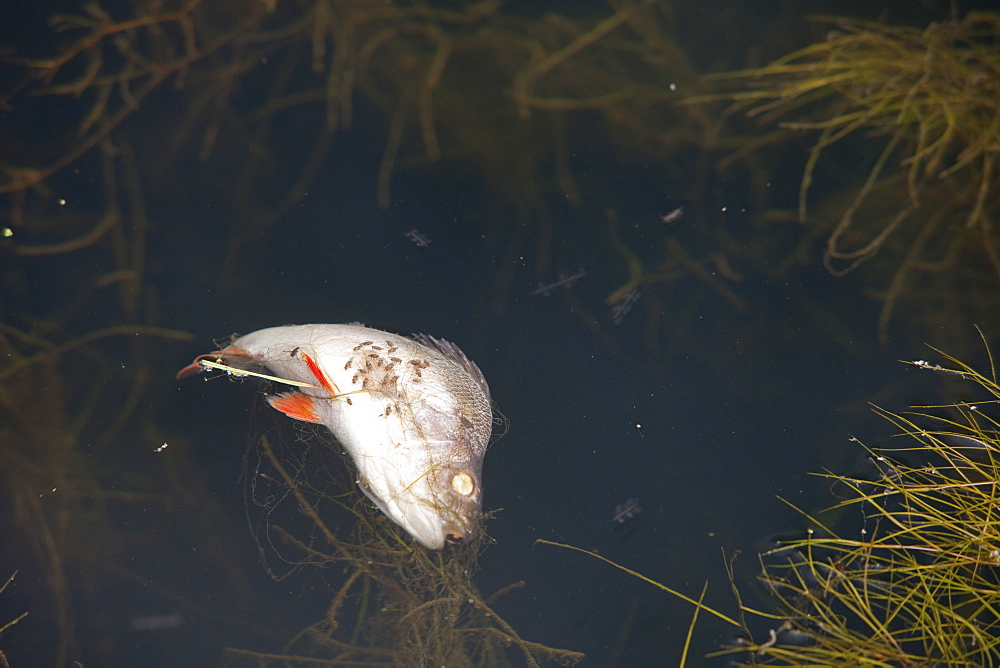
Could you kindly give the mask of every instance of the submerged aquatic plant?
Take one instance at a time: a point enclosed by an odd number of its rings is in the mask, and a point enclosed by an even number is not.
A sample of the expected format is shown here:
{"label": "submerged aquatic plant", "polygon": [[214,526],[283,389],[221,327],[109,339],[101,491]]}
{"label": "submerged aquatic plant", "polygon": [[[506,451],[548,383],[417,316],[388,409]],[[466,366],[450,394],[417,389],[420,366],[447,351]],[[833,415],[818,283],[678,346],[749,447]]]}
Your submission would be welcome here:
{"label": "submerged aquatic plant", "polygon": [[[675,43],[673,9],[665,0],[613,2],[600,18],[549,13],[537,18],[505,11],[498,0],[472,3],[330,0],[307,3],[243,0],[224,4],[187,0],[182,2],[130,3],[109,9],[90,2],[78,13],[51,18],[61,37],[58,55],[38,57],[2,53],[0,64],[18,67],[23,77],[13,89],[0,91],[0,106],[26,105],[25,100],[74,101],[64,122],[77,132],[30,159],[0,151],[0,195],[13,198],[14,243],[31,228],[39,190],[64,170],[99,150],[111,153],[126,139],[147,133],[166,138],[161,142],[137,141],[147,152],[136,162],[150,183],[165,183],[179,162],[193,158],[207,165],[204,181],[229,199],[241,228],[232,230],[223,270],[233,270],[242,237],[268,229],[295,211],[331,162],[358,159],[340,137],[357,119],[378,110],[384,117],[385,138],[374,179],[380,207],[390,206],[392,177],[399,169],[450,160],[470,163],[501,196],[528,207],[545,194],[541,182],[549,182],[574,203],[581,199],[571,164],[575,144],[590,146],[595,138],[589,127],[581,133],[567,117],[574,113],[594,113],[624,146],[652,146],[663,154],[691,140],[663,135],[664,117],[684,116],[697,127],[711,124],[699,110],[669,108],[664,102],[679,95],[667,88],[669,82],[695,82],[691,65]],[[107,231],[98,226],[80,243]]]}
{"label": "submerged aquatic plant", "polygon": [[[0,103],[11,121],[0,135],[0,272],[8,315],[0,325],[0,496],[12,504],[9,558],[25,562],[21,578],[51,590],[50,600],[34,599],[31,616],[52,630],[51,662],[61,665],[90,655],[96,663],[114,663],[125,623],[102,613],[100,629],[87,616],[86,593],[134,584],[181,604],[198,620],[213,617],[207,598],[261,641],[284,637],[284,615],[250,623],[258,598],[224,539],[224,528],[234,525],[197,485],[199,468],[186,439],[156,412],[167,403],[145,395],[159,375],[154,355],[172,356],[144,337],[184,340],[189,335],[161,328],[160,292],[215,276],[218,285],[259,305],[259,263],[244,256],[246,242],[295,213],[314,184],[330,178],[330,165],[359,159],[344,130],[368,114],[384,132],[371,181],[381,205],[390,202],[392,176],[402,167],[452,160],[476,165],[493,187],[531,210],[547,182],[576,197],[570,160],[575,142],[593,143],[593,129],[566,121],[582,111],[617,129],[626,145],[650,145],[668,111],[662,103],[677,96],[665,83],[694,81],[690,66],[675,45],[672,10],[665,0],[611,2],[605,14],[520,16],[493,0],[475,3],[331,0],[312,2],[170,0],[165,2],[88,3],[52,18],[52,38],[27,31],[19,52],[4,44],[0,62],[13,86],[0,91]],[[294,663],[292,653],[333,662],[420,664],[492,663],[505,646],[519,647],[521,663],[579,660],[573,652],[553,653],[518,638],[468,582],[477,552],[471,548],[439,558],[408,549],[384,532],[350,538],[315,510],[333,504],[331,493],[286,462],[292,480],[272,469],[276,497],[313,512],[304,532],[277,522],[267,530],[274,543],[292,545],[294,564],[347,572],[331,588],[328,618],[298,637],[281,657],[251,656],[254,662]],[[191,535],[205,540],[217,566],[238,604],[205,592],[199,576],[178,586],[138,572],[136,551],[181,567],[191,562],[170,555]],[[509,258],[531,245],[519,222],[506,234]],[[554,251],[552,226],[538,226],[543,269]],[[134,522],[129,512],[163,512],[164,524]],[[662,151],[690,140],[673,136],[656,144]],[[220,256],[218,263],[189,259],[204,252]],[[184,240],[196,250],[179,252],[172,244]],[[513,276],[503,273],[496,284],[510,288]]]}
{"label": "submerged aquatic plant", "polygon": [[[330,457],[325,451],[314,461],[290,461],[276,453],[267,437],[261,438],[258,449],[259,461],[251,476],[251,501],[263,511],[259,544],[262,556],[272,555],[293,570],[330,571],[332,597],[324,614],[289,640],[281,652],[266,652],[228,647],[226,654],[236,665],[350,665],[389,666],[576,665],[585,655],[528,641],[492,609],[493,601],[524,584],[517,583],[484,597],[471,581],[480,554],[489,541],[483,530],[477,531],[466,545],[437,552],[416,547],[403,529],[374,510],[343,472],[333,473],[318,465]],[[289,575],[269,568],[271,576],[278,581]]]}
{"label": "submerged aquatic plant", "polygon": [[[838,211],[829,216],[815,216],[810,225],[826,234],[824,265],[835,276],[850,273],[885,249],[893,267],[882,297],[879,334],[885,340],[890,317],[904,295],[915,292],[916,284],[937,273],[955,273],[961,286],[985,282],[995,291],[1000,272],[1000,237],[994,224],[998,205],[989,195],[1000,183],[998,172],[1000,121],[1000,13],[976,11],[962,18],[933,23],[924,30],[838,18],[821,19],[834,25],[825,40],[792,53],[767,66],[712,77],[751,88],[723,95],[751,116],[792,130],[818,133],[805,164],[799,188],[798,219],[806,223],[810,196],[820,179],[820,167],[831,173],[826,181],[847,181],[847,196],[833,205]],[[847,145],[848,140],[865,142],[861,145],[850,144],[850,156],[837,156],[834,147]],[[738,156],[761,147],[759,140],[738,151]],[[821,220],[828,218],[835,221],[830,229]],[[850,181],[854,173],[861,173],[861,181]]]}
{"label": "submerged aquatic plant", "polygon": [[[1000,386],[992,366],[988,376],[949,356],[947,367],[914,361],[913,365],[970,382],[982,395],[979,401],[918,408],[914,413],[898,414],[876,409],[878,413],[898,427],[906,445],[868,450],[878,473],[874,480],[831,473],[821,475],[846,490],[844,500],[829,509],[862,508],[865,527],[851,535],[803,511],[812,526],[803,538],[788,541],[761,556],[761,577],[775,605],[770,611],[746,607],[734,585],[740,614],[734,619],[668,587],[616,564],[612,564],[690,603],[739,630],[742,641],[715,654],[738,656],[743,665],[816,666],[968,666],[997,665],[1000,660],[1000,421],[996,410],[1000,402]],[[765,640],[754,640],[751,628],[764,619],[771,627]]]}
{"label": "submerged aquatic plant", "polygon": [[803,639],[802,646],[782,646],[780,633],[774,646],[759,649],[771,665],[843,665],[843,661],[888,666],[945,665],[995,665],[1000,659],[1000,511],[997,504],[1000,479],[1000,423],[993,410],[1000,401],[1000,386],[992,369],[988,377],[950,357],[951,366],[945,368],[919,361],[915,365],[968,380],[987,394],[981,401],[923,408],[915,413],[902,415],[878,410],[910,442],[899,447],[868,450],[879,474],[875,481],[829,473],[824,476],[847,488],[847,498],[833,508],[858,507],[864,510],[865,526],[858,538],[847,537],[810,515],[814,528],[804,537],[763,555],[763,581],[784,610],[785,628]]}
{"label": "submerged aquatic plant", "polygon": [[[29,615],[28,612],[24,612],[15,618],[0,625],[0,635]],[[16,572],[11,575],[3,585],[0,585],[0,595],[7,588],[18,574]],[[0,651],[0,668],[9,668],[9,664],[5,655],[4,652]]]}

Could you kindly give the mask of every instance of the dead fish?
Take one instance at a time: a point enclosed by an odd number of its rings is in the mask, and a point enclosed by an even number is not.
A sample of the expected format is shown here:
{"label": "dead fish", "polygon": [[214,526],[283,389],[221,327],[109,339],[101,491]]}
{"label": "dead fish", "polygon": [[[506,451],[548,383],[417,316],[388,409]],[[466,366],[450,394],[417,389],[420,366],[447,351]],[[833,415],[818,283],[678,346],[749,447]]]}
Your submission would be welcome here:
{"label": "dead fish", "polygon": [[266,377],[298,387],[292,391],[267,396],[270,405],[294,419],[325,425],[349,453],[357,469],[357,484],[378,508],[424,546],[437,551],[446,543],[462,543],[477,529],[482,500],[481,470],[493,422],[488,385],[480,369],[453,343],[422,334],[409,338],[357,324],[311,324],[267,328],[236,338],[227,348],[204,355],[178,373],[179,379],[209,366],[237,373],[265,369],[276,375]]}

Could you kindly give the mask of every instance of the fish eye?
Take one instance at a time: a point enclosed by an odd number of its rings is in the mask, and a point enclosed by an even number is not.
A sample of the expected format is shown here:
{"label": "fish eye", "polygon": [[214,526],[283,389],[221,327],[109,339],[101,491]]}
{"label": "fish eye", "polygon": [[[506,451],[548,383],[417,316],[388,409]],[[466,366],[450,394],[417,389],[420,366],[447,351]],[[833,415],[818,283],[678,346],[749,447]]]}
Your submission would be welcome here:
{"label": "fish eye", "polygon": [[475,490],[475,484],[471,476],[467,473],[462,472],[453,476],[451,483],[453,490],[457,493],[463,496],[470,496]]}

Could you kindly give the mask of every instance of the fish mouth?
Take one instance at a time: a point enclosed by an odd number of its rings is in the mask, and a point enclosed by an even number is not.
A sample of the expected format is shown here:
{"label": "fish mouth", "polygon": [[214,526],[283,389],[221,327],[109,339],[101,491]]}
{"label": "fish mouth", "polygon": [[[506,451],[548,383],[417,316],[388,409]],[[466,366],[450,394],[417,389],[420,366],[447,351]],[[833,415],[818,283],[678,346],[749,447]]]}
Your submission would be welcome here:
{"label": "fish mouth", "polygon": [[443,544],[458,545],[463,545],[469,540],[475,530],[475,525],[474,518],[461,518],[461,521],[448,521],[440,528],[443,535],[443,543],[438,549],[443,548]]}
{"label": "fish mouth", "polygon": [[463,545],[472,534],[475,529],[475,518],[462,518],[463,522],[452,521],[445,523],[442,529],[445,543],[455,545]]}
{"label": "fish mouth", "polygon": [[464,513],[441,502],[410,495],[402,497],[394,495],[384,498],[374,491],[370,485],[358,479],[358,486],[367,497],[377,506],[379,510],[426,548],[432,550],[441,550],[446,544],[462,545],[469,539],[475,529],[475,520],[480,513]]}

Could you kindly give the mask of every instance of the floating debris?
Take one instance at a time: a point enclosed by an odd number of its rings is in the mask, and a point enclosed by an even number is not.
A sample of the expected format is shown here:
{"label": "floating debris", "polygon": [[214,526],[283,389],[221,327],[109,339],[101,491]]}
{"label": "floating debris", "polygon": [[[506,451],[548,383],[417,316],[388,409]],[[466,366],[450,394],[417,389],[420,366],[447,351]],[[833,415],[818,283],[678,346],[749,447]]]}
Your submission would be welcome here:
{"label": "floating debris", "polygon": [[670,224],[674,223],[680,220],[684,213],[684,206],[679,206],[668,213],[660,216],[661,223]]}
{"label": "floating debris", "polygon": [[179,611],[174,613],[153,615],[139,616],[133,618],[129,621],[128,628],[133,631],[157,631],[177,628],[185,623],[185,618]]}
{"label": "floating debris", "polygon": [[618,302],[611,308],[611,318],[615,326],[620,324],[626,315],[631,311],[634,306],[641,298],[641,294],[637,289],[629,292],[622,296]]}
{"label": "floating debris", "polygon": [[642,508],[637,497],[628,498],[624,503],[619,504],[615,507],[612,522],[614,524],[621,525],[625,524],[642,512]]}
{"label": "floating debris", "polygon": [[561,286],[568,289],[577,281],[586,276],[585,271],[581,268],[577,273],[570,275],[565,272],[561,273],[558,279],[548,284],[539,283],[537,289],[531,292],[529,296],[535,296],[540,294],[548,297],[554,289]]}
{"label": "floating debris", "polygon": [[404,234],[404,236],[411,240],[416,245],[419,247],[426,248],[430,246],[431,240],[416,228],[414,228]]}

